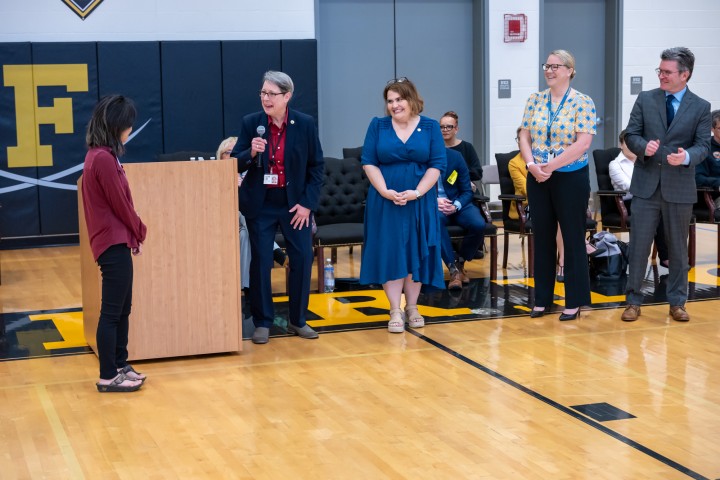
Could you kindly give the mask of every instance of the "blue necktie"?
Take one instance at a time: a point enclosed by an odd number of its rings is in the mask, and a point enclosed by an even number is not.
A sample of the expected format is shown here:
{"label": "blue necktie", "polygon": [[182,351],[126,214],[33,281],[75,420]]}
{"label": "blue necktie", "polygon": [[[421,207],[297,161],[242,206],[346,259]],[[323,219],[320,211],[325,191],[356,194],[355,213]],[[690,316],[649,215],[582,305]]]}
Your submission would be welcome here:
{"label": "blue necktie", "polygon": [[667,95],[666,98],[667,126],[669,127],[670,126],[675,114],[675,111],[672,102],[675,98],[673,95]]}

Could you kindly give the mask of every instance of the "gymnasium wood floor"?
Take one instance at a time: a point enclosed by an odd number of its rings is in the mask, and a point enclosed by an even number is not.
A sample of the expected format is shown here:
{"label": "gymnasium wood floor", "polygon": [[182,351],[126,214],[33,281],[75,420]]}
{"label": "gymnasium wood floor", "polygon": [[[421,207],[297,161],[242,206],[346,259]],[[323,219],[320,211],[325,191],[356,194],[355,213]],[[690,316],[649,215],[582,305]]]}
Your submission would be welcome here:
{"label": "gymnasium wood floor", "polygon": [[[306,479],[720,479],[720,303],[715,226],[698,225],[698,261],[691,278],[690,323],[673,323],[663,298],[663,268],[656,279],[649,267],[647,283],[648,302],[639,321],[627,325],[619,320],[624,300],[621,286],[593,285],[593,303],[577,321],[559,322],[556,314],[530,320],[526,302],[532,289],[517,236],[511,237],[510,267],[496,285],[488,281],[488,261],[472,261],[469,271],[474,282],[459,295],[426,295],[421,310],[431,323],[423,329],[395,335],[384,330],[387,305],[380,290],[363,290],[350,282],[338,292],[311,296],[312,324],[323,332],[313,341],[278,334],[265,346],[244,342],[243,353],[140,362],[135,366],[150,377],[141,391],[131,394],[99,394],[94,387],[98,369],[97,358],[86,350],[82,338],[78,247],[1,251],[2,271],[0,366],[0,479]],[[337,277],[355,277],[359,272],[360,251],[339,251]],[[284,288],[282,268],[274,269],[274,288]],[[562,308],[563,287],[557,286],[558,309]]]}

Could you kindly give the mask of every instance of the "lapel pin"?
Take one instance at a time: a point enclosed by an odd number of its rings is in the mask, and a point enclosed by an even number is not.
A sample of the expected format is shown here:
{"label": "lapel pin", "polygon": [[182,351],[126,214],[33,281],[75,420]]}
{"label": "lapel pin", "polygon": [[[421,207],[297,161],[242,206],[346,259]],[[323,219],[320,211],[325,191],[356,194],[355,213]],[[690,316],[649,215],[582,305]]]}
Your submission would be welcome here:
{"label": "lapel pin", "polygon": [[293,125],[295,124],[295,121],[294,120],[290,120],[290,124]]}

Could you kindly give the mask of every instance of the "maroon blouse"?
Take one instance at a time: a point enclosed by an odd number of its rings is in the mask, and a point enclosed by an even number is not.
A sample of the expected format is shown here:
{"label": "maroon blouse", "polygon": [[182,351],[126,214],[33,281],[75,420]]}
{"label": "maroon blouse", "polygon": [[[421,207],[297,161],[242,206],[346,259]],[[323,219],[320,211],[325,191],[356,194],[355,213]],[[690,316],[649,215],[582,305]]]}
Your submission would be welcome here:
{"label": "maroon blouse", "polygon": [[91,249],[95,260],[110,246],[118,244],[125,244],[130,248],[135,248],[141,243],[145,241],[147,229],[136,212],[134,206],[128,182],[123,168],[109,147],[94,147],[89,150],[85,159],[83,171],[82,194],[85,217]]}

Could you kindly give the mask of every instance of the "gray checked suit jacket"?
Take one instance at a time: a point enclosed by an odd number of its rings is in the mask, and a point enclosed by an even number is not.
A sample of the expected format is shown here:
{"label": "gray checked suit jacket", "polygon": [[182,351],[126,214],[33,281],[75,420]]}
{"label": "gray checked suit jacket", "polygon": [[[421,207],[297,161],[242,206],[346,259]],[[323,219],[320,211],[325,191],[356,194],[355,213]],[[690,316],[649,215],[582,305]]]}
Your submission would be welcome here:
{"label": "gray checked suit jacket", "polygon": [[[683,98],[670,126],[667,128],[667,121],[665,92],[660,88],[640,93],[632,110],[626,130],[626,144],[637,156],[631,182],[630,191],[635,197],[650,198],[660,185],[662,199],[672,203],[695,203],[697,199],[695,177],[695,166],[700,163],[707,157],[710,146],[711,119],[709,102],[697,96],[688,89]],[[667,163],[667,154],[676,153],[680,146],[689,153],[690,162],[688,166],[673,166]],[[660,139],[660,147],[654,156],[647,157],[644,153],[648,141]]]}

